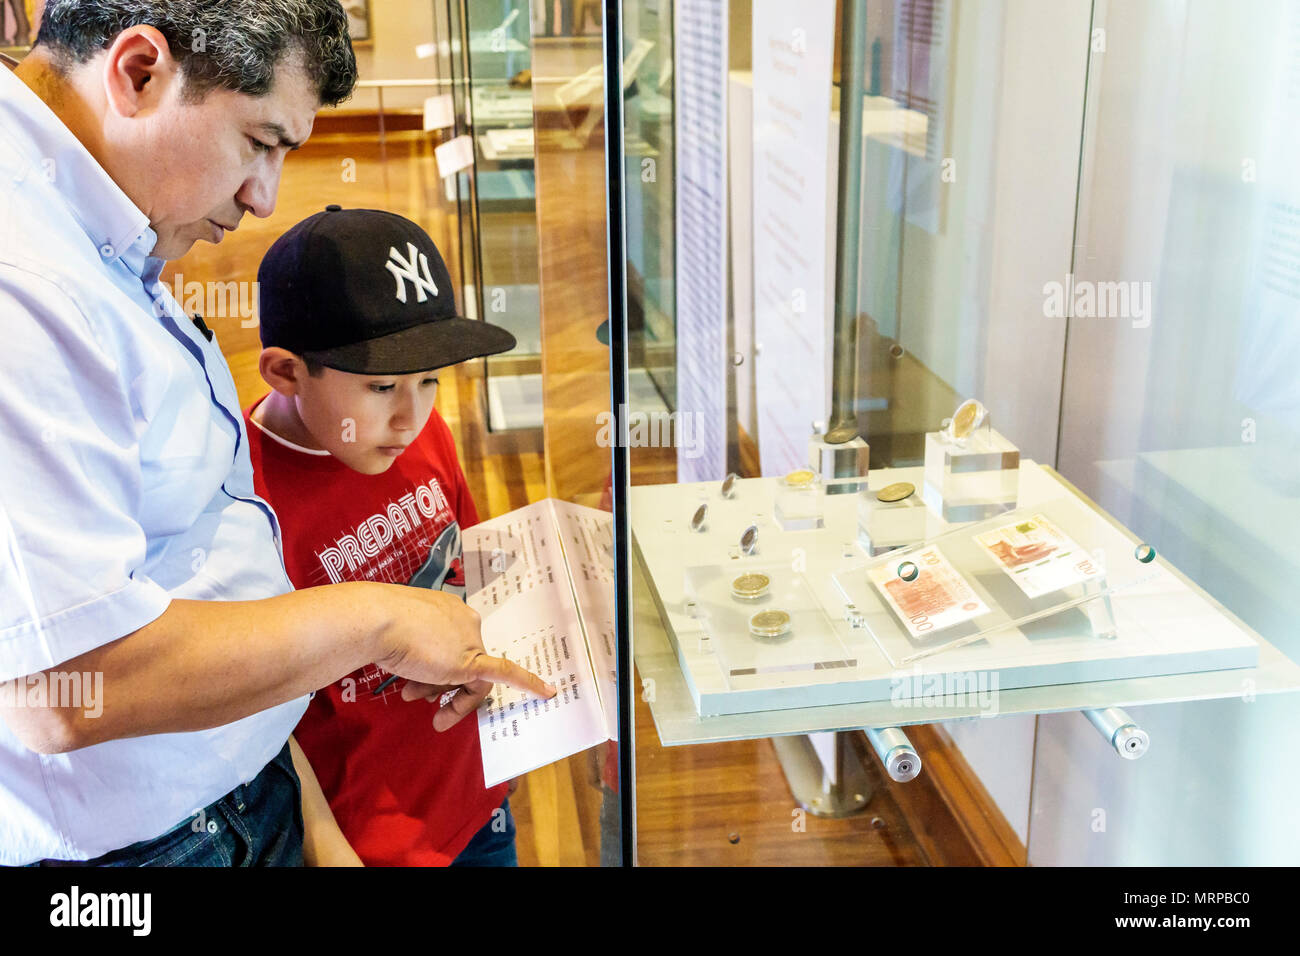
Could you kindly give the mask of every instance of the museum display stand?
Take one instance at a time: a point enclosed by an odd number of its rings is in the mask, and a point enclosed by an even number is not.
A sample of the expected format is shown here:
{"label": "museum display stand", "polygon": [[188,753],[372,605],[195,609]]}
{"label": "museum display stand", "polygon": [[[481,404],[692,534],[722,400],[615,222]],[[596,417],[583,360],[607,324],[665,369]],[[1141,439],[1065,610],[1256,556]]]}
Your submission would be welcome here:
{"label": "museum display stand", "polygon": [[[1021,459],[1018,473],[1019,508],[981,522],[955,526],[933,515],[912,527],[927,536],[874,558],[857,537],[860,495],[825,496],[822,527],[787,531],[775,517],[782,479],[735,480],[726,498],[716,482],[631,488],[630,515],[634,541],[634,652],[640,679],[656,688],[649,705],[664,746],[865,728],[883,758],[899,763],[901,743],[887,732],[913,724],[1011,714],[1085,711],[1122,756],[1146,749],[1139,732],[1117,707],[1235,696],[1248,680],[1257,694],[1300,689],[1300,669],[1048,467]],[[927,554],[935,552],[968,583],[977,604],[962,620],[928,631],[899,612],[913,605],[885,594],[927,584]],[[873,471],[868,495],[899,482],[922,483],[922,467]],[[1037,581],[1019,583],[998,554],[1017,546]],[[781,611],[783,628],[754,633],[751,620],[762,611]],[[737,581],[747,575],[764,576],[758,596],[736,597]],[[708,526],[692,532],[690,520],[703,500],[708,504]],[[1047,561],[1040,528],[1045,522],[1057,557]],[[735,542],[745,534],[760,543],[746,553]],[[762,578],[748,578],[738,590],[754,591]]]}

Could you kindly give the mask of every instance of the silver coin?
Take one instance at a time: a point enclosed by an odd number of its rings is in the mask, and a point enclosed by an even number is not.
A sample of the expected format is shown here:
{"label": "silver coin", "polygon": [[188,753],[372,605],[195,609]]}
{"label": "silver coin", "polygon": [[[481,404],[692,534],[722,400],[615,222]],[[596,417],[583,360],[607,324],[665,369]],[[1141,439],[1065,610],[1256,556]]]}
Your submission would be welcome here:
{"label": "silver coin", "polygon": [[695,512],[691,520],[690,524],[692,531],[698,531],[702,530],[705,524],[707,516],[708,508],[707,504],[701,504]]}

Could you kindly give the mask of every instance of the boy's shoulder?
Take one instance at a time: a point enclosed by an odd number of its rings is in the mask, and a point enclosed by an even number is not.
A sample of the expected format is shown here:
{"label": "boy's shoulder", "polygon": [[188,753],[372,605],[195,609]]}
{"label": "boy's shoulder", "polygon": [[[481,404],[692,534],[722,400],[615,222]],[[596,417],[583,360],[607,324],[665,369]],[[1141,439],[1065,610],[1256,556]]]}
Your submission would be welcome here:
{"label": "boy's shoulder", "polygon": [[250,436],[256,432],[256,427],[252,417],[253,410],[267,397],[265,395],[253,401],[246,406],[242,410],[245,425],[249,432]]}
{"label": "boy's shoulder", "polygon": [[317,488],[325,489],[351,470],[328,454],[299,447],[272,433],[254,419],[253,412],[266,396],[250,403],[243,411],[244,430],[247,437],[247,450],[256,493],[278,508],[288,507],[286,497],[303,498],[311,497]]}
{"label": "boy's shoulder", "polygon": [[454,438],[449,426],[436,407],[432,411],[426,425],[415,441],[429,453],[436,455],[439,459],[459,464],[459,459]]}

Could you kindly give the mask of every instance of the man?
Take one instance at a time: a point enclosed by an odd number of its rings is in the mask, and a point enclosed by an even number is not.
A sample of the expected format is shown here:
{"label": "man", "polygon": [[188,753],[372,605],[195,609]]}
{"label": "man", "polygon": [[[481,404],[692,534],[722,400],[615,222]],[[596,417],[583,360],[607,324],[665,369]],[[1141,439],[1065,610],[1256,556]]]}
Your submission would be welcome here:
{"label": "man", "polygon": [[187,318],[158,279],[165,261],[237,228],[244,214],[271,215],[285,155],[308,139],[318,108],[345,100],[356,81],[355,63],[338,0],[49,0],[35,47],[16,72],[0,71],[0,308],[5,334],[0,360],[0,865],[89,860],[113,865],[298,863],[302,858],[298,786],[286,742],[311,692],[370,662],[409,679],[403,698],[434,698],[458,686],[448,705],[457,717],[472,713],[496,679],[548,696],[554,690],[521,668],[483,653],[477,615],[448,593],[355,582],[292,592],[279,553],[279,527],[269,506],[255,495],[242,418],[228,367],[216,346]]}

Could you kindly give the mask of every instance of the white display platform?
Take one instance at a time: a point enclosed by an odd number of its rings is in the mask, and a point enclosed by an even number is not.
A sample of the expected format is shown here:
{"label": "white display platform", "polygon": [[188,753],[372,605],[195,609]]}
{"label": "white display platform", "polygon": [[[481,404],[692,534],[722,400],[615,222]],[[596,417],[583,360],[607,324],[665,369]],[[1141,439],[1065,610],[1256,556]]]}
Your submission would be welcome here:
{"label": "white display platform", "polygon": [[1270,644],[1261,640],[1259,665],[1252,668],[1000,690],[990,707],[977,699],[928,696],[917,698],[775,710],[701,718],[651,594],[642,564],[633,562],[633,633],[638,693],[648,702],[660,743],[668,747],[870,728],[896,727],[991,717],[1051,713],[1238,697],[1300,690],[1300,667]]}
{"label": "white display platform", "polygon": [[[846,600],[834,583],[834,574],[862,565],[865,555],[856,541],[857,495],[828,496],[822,529],[784,532],[771,515],[777,478],[737,481],[734,499],[722,499],[718,482],[631,488],[630,515],[636,558],[645,574],[647,595],[658,614],[697,719],[793,709],[811,716],[784,722],[779,714],[763,722],[765,729],[695,738],[710,739],[806,732],[843,726],[891,726],[987,713],[990,695],[998,714],[1150,702],[1150,688],[1127,701],[1102,695],[1095,703],[1070,703],[1095,697],[1075,686],[1092,682],[1121,682],[1247,669],[1215,676],[1205,696],[1228,696],[1241,681],[1260,678],[1254,692],[1294,689],[1300,670],[1158,557],[1140,583],[1112,597],[1119,637],[1112,641],[1038,640],[1030,630],[1011,629],[896,670],[864,629],[851,626],[841,613]],[[726,675],[703,630],[686,605],[685,568],[715,564],[735,568],[735,574],[779,562],[798,563],[854,665],[814,673]],[[1071,494],[1094,507],[1050,470],[1026,460],[1021,464],[1020,505],[1023,509]],[[646,607],[635,607],[634,649],[643,681],[652,668],[669,691],[673,675],[665,674]],[[875,471],[869,480],[872,490],[900,480],[922,486],[922,468]],[[953,706],[906,708],[906,699],[927,695],[935,686],[957,691]],[[736,543],[750,524],[759,527],[759,549],[753,556],[741,556]],[[689,519],[702,502],[709,505],[707,530],[691,532]],[[1107,516],[1116,541],[1131,551],[1139,542]],[[1263,646],[1273,672],[1266,680],[1257,672]],[[1187,681],[1168,699],[1188,699]]]}

